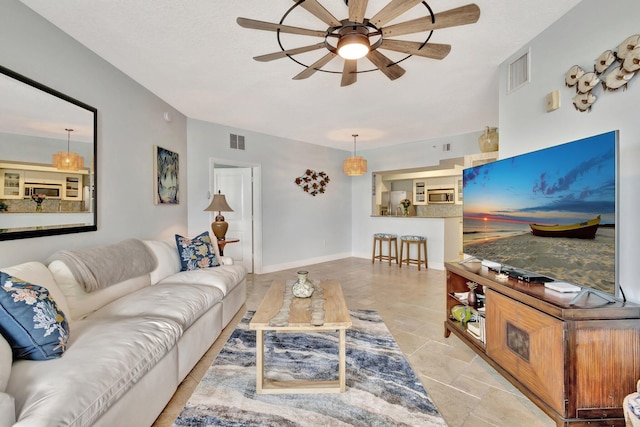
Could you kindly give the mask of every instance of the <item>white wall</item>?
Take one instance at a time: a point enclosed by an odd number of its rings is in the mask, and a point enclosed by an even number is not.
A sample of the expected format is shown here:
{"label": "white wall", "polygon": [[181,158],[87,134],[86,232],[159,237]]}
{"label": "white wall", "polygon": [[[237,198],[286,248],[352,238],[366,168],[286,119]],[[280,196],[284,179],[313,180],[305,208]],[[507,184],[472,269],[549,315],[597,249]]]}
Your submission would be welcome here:
{"label": "white wall", "polygon": [[[98,231],[85,233],[0,242],[0,267],[31,260],[43,260],[58,249],[71,249],[115,242],[128,237],[152,238],[171,237],[174,232],[184,233],[187,227],[186,132],[186,118],[167,104],[16,0],[0,0],[0,64],[10,69],[94,107],[98,109]],[[181,180],[181,204],[176,206],[154,206],[153,201],[153,144],[178,152],[180,156]],[[169,124],[162,118],[165,111],[170,111],[175,119]]]}
{"label": "white wall", "polygon": [[[506,76],[507,66],[520,52],[500,66],[500,157],[504,158],[539,149],[614,130],[620,129],[619,234],[619,279],[628,299],[640,302],[640,285],[637,279],[636,265],[640,254],[640,226],[637,219],[640,208],[640,193],[637,189],[640,182],[640,123],[638,119],[638,101],[640,97],[640,77],[636,76],[626,91],[604,92],[600,86],[593,91],[598,97],[590,113],[577,112],[571,103],[576,89],[565,87],[564,78],[566,72],[574,63],[591,72],[595,58],[608,49],[616,50],[619,44],[629,36],[639,33],[640,2],[636,0],[619,0],[605,3],[595,0],[584,0],[573,9],[523,48],[531,48],[531,83],[507,96],[506,90],[507,84]],[[561,93],[561,109],[546,114],[544,99],[546,94],[558,88]]]}
{"label": "white wall", "polygon": [[[349,256],[351,252],[351,181],[342,171],[342,161],[348,156],[348,152],[243,130],[188,118],[189,209],[188,224],[189,234],[194,235],[210,228],[211,219],[209,212],[202,211],[209,203],[207,196],[209,189],[209,167],[211,158],[261,165],[262,235],[256,241],[262,241],[262,273]],[[307,170],[326,171],[330,179],[325,193],[314,197],[302,191],[293,181]],[[229,149],[229,133],[245,136],[246,151]]]}
{"label": "white wall", "polygon": [[[430,268],[444,269],[445,256],[444,251],[444,220],[438,219],[371,217],[372,172],[376,172],[400,169],[426,167],[438,165],[442,159],[461,157],[480,152],[477,139],[483,130],[479,132],[409,143],[390,147],[360,151],[358,152],[368,161],[368,173],[364,176],[352,178],[352,205],[351,228],[354,257],[371,258],[373,233],[417,234],[426,236]],[[452,151],[444,152],[442,145],[449,143]]]}

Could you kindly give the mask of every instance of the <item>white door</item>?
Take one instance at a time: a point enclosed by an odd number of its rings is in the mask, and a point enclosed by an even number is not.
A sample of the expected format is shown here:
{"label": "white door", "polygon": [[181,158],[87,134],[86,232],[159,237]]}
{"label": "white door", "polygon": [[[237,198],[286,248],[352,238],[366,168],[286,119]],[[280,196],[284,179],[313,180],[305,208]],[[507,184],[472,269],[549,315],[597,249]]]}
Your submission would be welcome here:
{"label": "white door", "polygon": [[224,248],[224,255],[233,258],[235,263],[244,265],[249,273],[253,273],[253,228],[252,219],[253,215],[252,196],[252,168],[219,168],[214,167],[213,180],[211,187],[212,194],[220,191],[225,197],[233,212],[222,212],[229,227],[225,237],[229,239],[240,239],[238,243],[228,243]]}

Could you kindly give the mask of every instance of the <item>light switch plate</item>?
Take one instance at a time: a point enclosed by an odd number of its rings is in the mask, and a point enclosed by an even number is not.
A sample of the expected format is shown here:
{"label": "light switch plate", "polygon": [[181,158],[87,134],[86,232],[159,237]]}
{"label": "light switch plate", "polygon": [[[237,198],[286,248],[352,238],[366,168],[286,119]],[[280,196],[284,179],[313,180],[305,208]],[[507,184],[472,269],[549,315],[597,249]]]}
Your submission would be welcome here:
{"label": "light switch plate", "polygon": [[557,110],[560,106],[560,94],[559,90],[556,90],[546,95],[546,111],[549,112]]}

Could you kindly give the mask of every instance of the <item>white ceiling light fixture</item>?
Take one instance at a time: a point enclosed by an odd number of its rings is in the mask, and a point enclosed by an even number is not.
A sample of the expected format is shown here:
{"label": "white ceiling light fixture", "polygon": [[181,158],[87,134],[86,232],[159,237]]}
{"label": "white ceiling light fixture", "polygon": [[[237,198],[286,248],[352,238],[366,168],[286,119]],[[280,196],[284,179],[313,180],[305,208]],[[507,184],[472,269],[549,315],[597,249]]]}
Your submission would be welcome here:
{"label": "white ceiling light fixture", "polygon": [[346,175],[351,176],[359,176],[364,175],[367,171],[367,160],[360,156],[356,156],[356,138],[360,135],[356,134],[353,134],[354,140],[354,148],[353,155],[346,159],[343,163],[343,171]]}

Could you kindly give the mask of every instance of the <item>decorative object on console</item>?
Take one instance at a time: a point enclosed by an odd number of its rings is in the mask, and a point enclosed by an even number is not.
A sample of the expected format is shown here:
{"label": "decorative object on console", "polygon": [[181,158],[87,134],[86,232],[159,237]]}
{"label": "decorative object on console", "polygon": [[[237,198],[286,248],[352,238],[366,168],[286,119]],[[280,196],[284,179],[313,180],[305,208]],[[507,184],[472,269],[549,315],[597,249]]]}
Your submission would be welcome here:
{"label": "decorative object on console", "polygon": [[220,189],[216,195],[215,193],[211,202],[207,208],[205,208],[205,211],[219,211],[215,218],[215,221],[211,223],[211,227],[214,234],[218,240],[224,240],[226,233],[228,229],[228,224],[225,219],[221,212],[233,212],[233,210],[228,204],[224,195],[222,195]]}
{"label": "decorative object on console", "polygon": [[[578,65],[572,66],[565,75],[565,83],[567,87],[576,87],[576,94],[573,98],[573,105],[579,112],[590,111],[597,98],[592,92],[599,82],[602,82],[603,89],[607,91],[615,91],[621,88],[626,89],[629,82],[640,70],[640,35],[632,35],[626,39],[618,46],[617,51],[606,50],[595,60],[594,71],[587,73]],[[612,70],[605,75],[608,69]]]}
{"label": "decorative object on console", "polygon": [[[281,51],[255,57],[255,60],[263,62],[287,57],[306,68],[292,79],[296,80],[306,79],[318,71],[335,74],[340,72],[322,68],[338,56],[343,60],[341,86],[347,86],[356,82],[358,73],[378,70],[391,80],[401,77],[406,71],[398,64],[414,55],[442,61],[449,53],[452,47],[447,44],[428,43],[434,30],[476,23],[480,16],[480,8],[474,3],[434,14],[431,7],[424,1],[408,1],[392,0],[370,18],[366,18],[368,0],[353,0],[345,1],[348,5],[348,13],[345,19],[339,20],[317,0],[311,1],[299,1],[287,10],[278,24],[239,17],[236,23],[245,28],[275,32]],[[320,30],[303,28],[309,26],[306,20],[297,22],[286,18],[300,16],[296,13],[292,13],[299,5],[328,26]],[[319,43],[285,50],[282,41],[289,42],[286,34],[302,35],[325,39]],[[293,57],[297,54],[322,50],[322,56],[310,66]],[[358,58],[367,58],[376,68],[358,71]],[[417,42],[388,38],[402,35],[419,33]],[[384,55],[380,50],[390,50],[405,55],[393,60]],[[405,12],[410,12],[405,16],[418,18],[402,21]],[[297,40],[294,35],[293,42]]]}
{"label": "decorative object on console", "polygon": [[309,298],[313,293],[315,289],[313,283],[308,280],[308,271],[297,271],[298,280],[292,285],[292,292],[295,297],[300,298]]}
{"label": "decorative object on console", "polygon": [[70,128],[65,128],[68,134],[67,148],[67,152],[58,152],[52,156],[52,165],[60,170],[77,171],[84,168],[84,159],[77,153],[70,151],[70,134],[75,130]]}
{"label": "decorative object on console", "polygon": [[208,231],[206,231],[192,239],[187,238],[176,234],[175,237],[181,264],[181,271],[189,271],[203,268],[216,267],[221,265],[217,258]]}
{"label": "decorative object on console", "polygon": [[53,299],[46,288],[23,281],[4,272],[0,272],[0,332],[11,345],[14,359],[43,360],[59,358],[64,353],[69,336],[69,330],[66,318]]}
{"label": "decorative object on console", "polygon": [[364,175],[367,171],[367,161],[362,157],[356,155],[356,138],[360,135],[356,134],[353,134],[354,141],[354,145],[353,156],[348,157],[347,159],[343,161],[343,171],[346,175],[351,176],[359,176]]}
{"label": "decorative object on console", "polygon": [[477,283],[472,281],[469,281],[465,283],[469,289],[467,300],[467,301],[469,305],[474,307],[477,305],[478,301],[476,293],[476,289],[478,285]]}
{"label": "decorative object on console", "polygon": [[325,192],[325,188],[328,184],[330,180],[327,174],[323,171],[319,172],[309,169],[307,169],[303,175],[295,179],[295,183],[305,192],[315,197],[317,194],[321,194]]}
{"label": "decorative object on console", "polygon": [[154,200],[155,204],[179,204],[179,154],[161,147],[154,145]]}
{"label": "decorative object on console", "polygon": [[482,152],[491,152],[499,150],[499,138],[498,129],[495,127],[488,127],[488,125],[478,139],[479,147]]}

